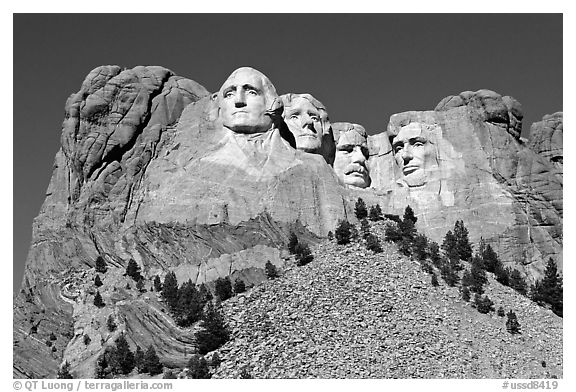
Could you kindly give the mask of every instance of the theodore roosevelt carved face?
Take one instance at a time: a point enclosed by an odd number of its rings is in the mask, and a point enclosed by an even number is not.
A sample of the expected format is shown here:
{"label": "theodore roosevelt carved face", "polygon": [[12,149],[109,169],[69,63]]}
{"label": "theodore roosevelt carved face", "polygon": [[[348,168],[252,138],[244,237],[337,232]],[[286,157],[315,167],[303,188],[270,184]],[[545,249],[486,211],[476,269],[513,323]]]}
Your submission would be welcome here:
{"label": "theodore roosevelt carved face", "polygon": [[334,169],[338,177],[347,185],[362,188],[367,188],[370,184],[370,179],[368,170],[366,164],[368,158],[367,135],[365,130],[361,125],[348,123],[336,123],[333,127],[336,144],[336,151],[334,163]]}
{"label": "theodore roosevelt carved face", "polygon": [[410,187],[416,187],[421,186],[427,183],[428,177],[433,167],[437,166],[436,157],[436,147],[432,144],[428,134],[421,123],[411,123],[402,127],[397,135],[392,140],[392,147],[396,163],[399,167],[403,176],[403,181]]}
{"label": "theodore roosevelt carved face", "polygon": [[219,116],[222,121],[224,127],[238,133],[255,133],[268,131],[272,125],[272,112],[277,109],[279,102],[278,96],[274,87],[268,78],[260,72],[250,67],[243,67],[234,71],[223,84],[218,93],[218,98]]}

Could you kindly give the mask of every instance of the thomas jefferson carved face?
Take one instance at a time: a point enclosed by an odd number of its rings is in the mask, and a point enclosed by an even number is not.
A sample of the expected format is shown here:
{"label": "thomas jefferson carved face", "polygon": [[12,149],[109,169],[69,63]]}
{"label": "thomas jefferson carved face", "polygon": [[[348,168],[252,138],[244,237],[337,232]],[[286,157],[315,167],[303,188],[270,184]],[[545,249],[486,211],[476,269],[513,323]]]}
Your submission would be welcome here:
{"label": "thomas jefferson carved face", "polygon": [[334,169],[338,177],[347,185],[362,188],[367,188],[370,184],[370,179],[366,163],[368,157],[367,138],[366,132],[364,128],[358,124],[340,123],[337,125],[344,124],[344,129],[340,130],[334,127],[335,135],[337,134],[338,140],[336,146],[336,153],[334,163]]}
{"label": "thomas jefferson carved face", "polygon": [[296,141],[296,148],[300,150],[312,153],[320,153],[324,131],[324,125],[327,121],[327,115],[325,110],[318,101],[308,94],[289,94],[282,96],[284,105],[284,112],[283,116],[289,129],[294,136]]}
{"label": "thomas jefferson carved face", "polygon": [[418,123],[410,123],[400,129],[400,132],[392,139],[392,146],[395,160],[402,172],[404,180],[409,187],[417,187],[426,184],[430,170],[436,165],[436,151],[427,134],[423,130],[422,125]]}
{"label": "thomas jefferson carved face", "polygon": [[269,111],[273,109],[275,102],[278,98],[275,88],[267,77],[255,69],[246,67],[235,70],[224,83],[218,93],[218,100],[220,113],[220,117],[224,126],[238,133],[253,133],[264,132],[270,129],[272,124],[272,119]]}

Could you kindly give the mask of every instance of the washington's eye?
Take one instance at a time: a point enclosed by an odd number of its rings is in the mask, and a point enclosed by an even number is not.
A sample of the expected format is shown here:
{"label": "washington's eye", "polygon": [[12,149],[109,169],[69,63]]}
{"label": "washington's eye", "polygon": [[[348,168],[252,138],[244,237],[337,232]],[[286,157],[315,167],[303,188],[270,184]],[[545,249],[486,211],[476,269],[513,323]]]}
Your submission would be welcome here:
{"label": "washington's eye", "polygon": [[400,146],[395,146],[394,148],[394,152],[397,153],[401,150],[402,150],[403,146],[399,145]]}
{"label": "washington's eye", "polygon": [[224,93],[224,98],[231,98],[229,97],[233,96],[233,91],[228,91]]}
{"label": "washington's eye", "polygon": [[259,95],[258,92],[258,91],[251,89],[252,90],[248,90],[248,94],[255,96]]}
{"label": "washington's eye", "polygon": [[298,115],[296,114],[291,114],[289,118],[293,120],[294,120],[298,119]]}
{"label": "washington's eye", "polygon": [[317,116],[313,115],[309,117],[314,121],[318,121],[321,119]]}
{"label": "washington's eye", "polygon": [[416,147],[419,147],[424,146],[424,143],[420,141],[416,141],[413,145]]}

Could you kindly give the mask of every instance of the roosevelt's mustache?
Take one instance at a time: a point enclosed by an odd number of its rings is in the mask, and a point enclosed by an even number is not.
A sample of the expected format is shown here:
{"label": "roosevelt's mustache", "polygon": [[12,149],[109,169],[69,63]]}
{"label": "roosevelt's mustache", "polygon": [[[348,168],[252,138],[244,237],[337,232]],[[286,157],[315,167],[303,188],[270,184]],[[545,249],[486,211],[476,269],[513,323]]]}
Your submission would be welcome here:
{"label": "roosevelt's mustache", "polygon": [[354,172],[358,172],[365,175],[368,174],[367,169],[363,166],[359,164],[352,164],[348,166],[344,172],[345,176]]}

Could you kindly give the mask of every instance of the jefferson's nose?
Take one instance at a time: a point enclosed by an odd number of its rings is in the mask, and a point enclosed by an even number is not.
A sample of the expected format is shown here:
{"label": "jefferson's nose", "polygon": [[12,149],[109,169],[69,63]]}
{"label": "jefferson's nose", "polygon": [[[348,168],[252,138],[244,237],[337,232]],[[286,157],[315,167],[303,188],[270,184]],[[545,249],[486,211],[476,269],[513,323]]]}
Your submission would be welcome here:
{"label": "jefferson's nose", "polygon": [[303,128],[307,128],[316,133],[316,129],[314,127],[314,122],[311,118],[311,117],[307,115],[303,115],[302,117],[301,115],[301,127]]}

